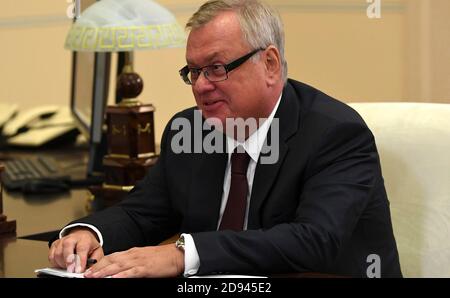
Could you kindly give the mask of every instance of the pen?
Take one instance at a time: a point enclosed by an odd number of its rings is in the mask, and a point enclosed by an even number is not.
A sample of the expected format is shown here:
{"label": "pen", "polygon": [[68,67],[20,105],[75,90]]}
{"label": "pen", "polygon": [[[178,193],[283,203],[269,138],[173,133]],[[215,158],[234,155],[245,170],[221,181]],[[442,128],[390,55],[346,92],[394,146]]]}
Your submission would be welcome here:
{"label": "pen", "polygon": [[87,261],[87,267],[89,267],[93,265],[98,261],[95,259],[88,258]]}

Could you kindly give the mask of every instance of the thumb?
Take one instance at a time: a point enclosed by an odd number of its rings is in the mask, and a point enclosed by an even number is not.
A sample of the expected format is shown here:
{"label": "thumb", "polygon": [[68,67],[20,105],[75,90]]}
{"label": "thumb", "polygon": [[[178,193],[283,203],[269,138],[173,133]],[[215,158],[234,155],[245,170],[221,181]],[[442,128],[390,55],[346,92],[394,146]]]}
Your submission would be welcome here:
{"label": "thumb", "polygon": [[100,246],[98,247],[92,251],[89,257],[89,258],[94,259],[98,261],[102,258],[104,257],[104,255],[103,248]]}

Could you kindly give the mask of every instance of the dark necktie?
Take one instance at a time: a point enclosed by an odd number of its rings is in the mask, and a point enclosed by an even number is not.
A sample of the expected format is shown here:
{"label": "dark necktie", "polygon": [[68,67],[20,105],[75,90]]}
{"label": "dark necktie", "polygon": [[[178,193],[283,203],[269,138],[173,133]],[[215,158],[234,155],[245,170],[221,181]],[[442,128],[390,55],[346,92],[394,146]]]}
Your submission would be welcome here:
{"label": "dark necktie", "polygon": [[247,201],[248,189],[247,174],[247,170],[250,159],[250,157],[241,147],[239,151],[244,153],[238,153],[237,147],[231,155],[231,182],[230,189],[226,206],[219,229],[220,230],[230,229],[236,231],[241,231],[243,230]]}

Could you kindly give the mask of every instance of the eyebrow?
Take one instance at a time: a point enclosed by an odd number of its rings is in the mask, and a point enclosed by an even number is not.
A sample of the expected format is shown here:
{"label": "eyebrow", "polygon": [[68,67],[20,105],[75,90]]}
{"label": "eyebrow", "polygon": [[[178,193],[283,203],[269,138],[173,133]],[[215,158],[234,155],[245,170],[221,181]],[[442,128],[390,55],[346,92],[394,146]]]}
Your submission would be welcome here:
{"label": "eyebrow", "polygon": [[[214,51],[216,52],[212,52],[212,54],[207,55],[205,60],[208,61],[214,60],[217,56],[221,54],[220,52]],[[190,59],[186,59],[188,66],[189,64],[192,65],[197,66],[196,64],[191,61],[188,60]],[[209,63],[205,65],[200,66],[202,67],[207,65],[211,65]]]}

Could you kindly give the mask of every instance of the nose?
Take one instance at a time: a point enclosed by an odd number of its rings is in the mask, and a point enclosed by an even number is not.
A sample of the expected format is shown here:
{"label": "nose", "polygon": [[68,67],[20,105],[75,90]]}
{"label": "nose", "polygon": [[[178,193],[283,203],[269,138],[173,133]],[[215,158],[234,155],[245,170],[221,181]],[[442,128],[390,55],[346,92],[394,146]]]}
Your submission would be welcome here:
{"label": "nose", "polygon": [[215,85],[207,79],[203,70],[193,85],[193,89],[198,93],[201,93],[210,91],[215,89]]}

